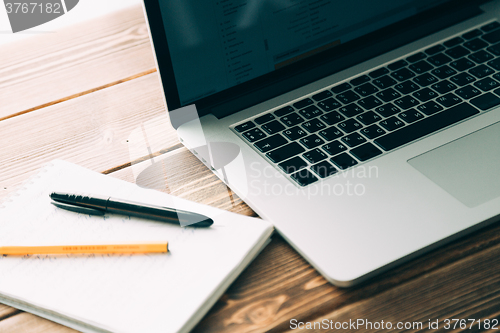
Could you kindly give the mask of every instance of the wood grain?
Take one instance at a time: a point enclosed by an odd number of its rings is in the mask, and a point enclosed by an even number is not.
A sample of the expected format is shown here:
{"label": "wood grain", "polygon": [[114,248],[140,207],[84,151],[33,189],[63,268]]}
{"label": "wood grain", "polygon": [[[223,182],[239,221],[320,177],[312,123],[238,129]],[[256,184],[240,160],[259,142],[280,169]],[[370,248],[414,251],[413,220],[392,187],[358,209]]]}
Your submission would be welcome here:
{"label": "wood grain", "polygon": [[3,104],[0,108],[0,119],[62,101],[70,97],[74,97],[87,91],[143,73],[148,73],[156,69],[144,17],[140,6],[135,6],[119,12],[76,25],[65,29],[17,43],[4,45],[0,54],[0,100]]}
{"label": "wood grain", "polygon": [[159,150],[178,145],[179,143],[175,132],[169,123],[163,103],[157,75],[155,73],[75,99],[0,122],[0,133],[2,133],[2,145],[0,145],[0,179],[0,199],[10,193],[45,163],[57,158],[64,159],[101,172],[125,164]]}
{"label": "wood grain", "polygon": [[73,333],[78,332],[72,329],[53,322],[37,316],[32,314],[24,312],[8,318],[4,320],[0,321],[0,333],[12,333],[16,332],[23,333]]}
{"label": "wood grain", "polygon": [[[336,322],[349,322],[349,320],[364,319],[373,323],[383,321],[390,322],[395,325],[399,322],[420,323],[424,330],[429,327],[429,321],[434,322],[438,319],[440,330],[444,329],[445,319],[487,319],[500,318],[500,245],[496,245],[441,268],[421,278],[399,285],[376,296],[333,312],[323,317],[314,318],[314,321],[320,322],[324,320]],[[468,331],[472,323],[468,322],[466,326],[467,330],[463,328],[450,329],[445,331]],[[320,332],[320,330],[305,330],[292,330],[294,331]],[[472,327],[476,330],[480,330],[476,322]],[[415,332],[420,330],[412,327],[409,331]],[[348,333],[360,330],[349,329]]]}

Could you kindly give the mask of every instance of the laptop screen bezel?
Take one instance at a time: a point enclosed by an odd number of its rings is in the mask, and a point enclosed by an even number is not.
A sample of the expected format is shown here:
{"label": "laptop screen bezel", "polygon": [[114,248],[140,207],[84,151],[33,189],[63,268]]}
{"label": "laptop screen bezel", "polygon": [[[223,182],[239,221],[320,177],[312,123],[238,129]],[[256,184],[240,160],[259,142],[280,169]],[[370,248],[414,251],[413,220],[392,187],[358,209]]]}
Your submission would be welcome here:
{"label": "laptop screen bezel", "polygon": [[[478,6],[488,0],[477,1],[473,0],[449,0],[448,2],[386,27],[298,62],[245,82],[239,85],[200,99],[191,103],[196,105],[199,117],[212,113],[220,117],[229,115],[325,77],[415,40],[466,18],[481,13]],[[159,72],[167,105],[169,111],[175,110],[182,107],[180,100],[160,8],[159,0],[144,0],[144,5],[148,20]],[[177,121],[171,120],[175,128],[182,124]],[[444,15],[451,19],[441,19]]]}

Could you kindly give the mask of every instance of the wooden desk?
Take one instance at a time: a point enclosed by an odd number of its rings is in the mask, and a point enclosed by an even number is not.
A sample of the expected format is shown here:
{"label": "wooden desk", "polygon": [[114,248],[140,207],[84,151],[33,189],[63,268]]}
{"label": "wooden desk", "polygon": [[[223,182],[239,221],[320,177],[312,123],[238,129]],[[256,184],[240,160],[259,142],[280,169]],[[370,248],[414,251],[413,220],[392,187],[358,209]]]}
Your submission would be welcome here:
{"label": "wooden desk", "polygon": [[[0,200],[11,194],[44,163],[58,157],[118,178],[134,182],[136,167],[147,163],[151,156],[160,156],[180,167],[166,180],[153,177],[146,181],[152,186],[185,198],[248,215],[256,215],[179,143],[173,130],[168,123],[141,7],[135,7],[53,34],[44,35],[20,44],[1,46],[0,59]],[[277,235],[272,242],[244,272],[198,325],[195,332],[282,332],[290,329],[290,320],[307,321],[332,320],[336,322],[364,319],[374,322],[427,322],[449,318],[469,319],[500,318],[500,225],[496,224],[397,268],[360,286],[348,289],[337,288],[328,283]],[[69,332],[73,330],[7,306],[0,305],[0,332]],[[133,136],[143,130],[145,136]]]}

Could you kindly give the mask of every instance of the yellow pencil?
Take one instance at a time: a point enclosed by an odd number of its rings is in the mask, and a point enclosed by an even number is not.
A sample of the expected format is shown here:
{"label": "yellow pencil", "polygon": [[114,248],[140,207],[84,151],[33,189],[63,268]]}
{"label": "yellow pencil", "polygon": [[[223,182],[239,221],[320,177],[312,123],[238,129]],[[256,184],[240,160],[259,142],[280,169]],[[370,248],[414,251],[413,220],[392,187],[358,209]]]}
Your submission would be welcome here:
{"label": "yellow pencil", "polygon": [[163,253],[168,252],[168,242],[163,243],[131,244],[96,245],[71,245],[49,246],[8,246],[0,247],[0,255],[17,255],[40,254],[116,254],[127,253],[131,254],[140,253]]}

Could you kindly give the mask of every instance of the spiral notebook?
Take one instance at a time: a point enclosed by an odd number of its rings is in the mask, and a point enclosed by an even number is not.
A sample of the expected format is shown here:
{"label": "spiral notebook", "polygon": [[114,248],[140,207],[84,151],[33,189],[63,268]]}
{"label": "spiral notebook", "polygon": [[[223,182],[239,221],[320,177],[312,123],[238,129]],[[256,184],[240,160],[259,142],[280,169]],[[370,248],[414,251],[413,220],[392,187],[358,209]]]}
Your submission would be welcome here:
{"label": "spiral notebook", "polygon": [[[0,302],[35,314],[84,332],[183,332],[191,330],[235,279],[267,243],[273,230],[272,225],[262,220],[244,216],[187,201],[153,190],[144,189],[133,184],[100,174],[67,162],[56,160],[45,167],[25,184],[23,188],[0,207],[0,245],[26,245],[87,244],[159,241],[168,241],[170,252],[165,254],[127,255],[35,255],[19,257],[9,256],[0,257]],[[49,193],[55,190],[107,194],[117,197],[198,212],[212,218],[215,224],[209,228],[186,228],[159,222],[116,215],[92,216],[62,210],[50,204]]]}

